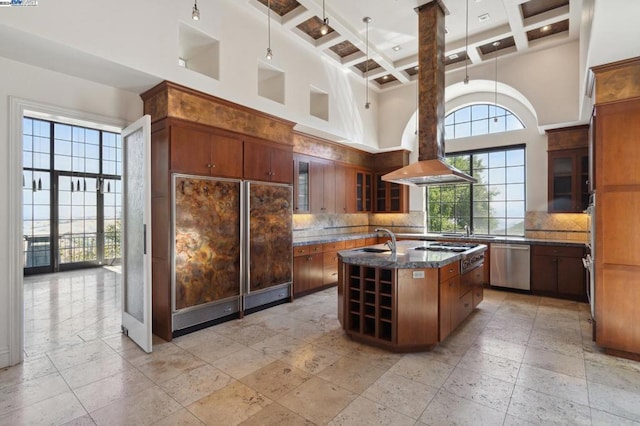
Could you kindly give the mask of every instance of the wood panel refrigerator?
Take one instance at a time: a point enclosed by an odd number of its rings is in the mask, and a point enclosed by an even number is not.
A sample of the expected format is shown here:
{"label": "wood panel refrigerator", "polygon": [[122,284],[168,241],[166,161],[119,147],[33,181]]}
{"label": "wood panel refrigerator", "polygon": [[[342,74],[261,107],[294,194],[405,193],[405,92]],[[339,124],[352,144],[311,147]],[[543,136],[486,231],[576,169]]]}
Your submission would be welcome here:
{"label": "wood panel refrigerator", "polygon": [[241,316],[268,304],[291,298],[292,268],[292,186],[259,182],[174,174],[172,189],[173,202],[172,305],[172,328],[174,337],[219,319]]}

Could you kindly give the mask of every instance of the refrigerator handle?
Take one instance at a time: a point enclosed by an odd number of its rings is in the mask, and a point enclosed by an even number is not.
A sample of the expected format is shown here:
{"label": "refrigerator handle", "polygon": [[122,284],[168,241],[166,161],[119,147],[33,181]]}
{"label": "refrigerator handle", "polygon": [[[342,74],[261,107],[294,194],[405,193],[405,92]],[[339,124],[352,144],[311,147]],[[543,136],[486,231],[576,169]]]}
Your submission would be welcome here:
{"label": "refrigerator handle", "polygon": [[250,290],[250,212],[250,182],[245,181],[242,188],[243,192],[241,199],[241,220],[242,224],[241,235],[241,240],[244,245],[242,264],[242,268],[243,276],[241,282],[241,295],[249,294]]}

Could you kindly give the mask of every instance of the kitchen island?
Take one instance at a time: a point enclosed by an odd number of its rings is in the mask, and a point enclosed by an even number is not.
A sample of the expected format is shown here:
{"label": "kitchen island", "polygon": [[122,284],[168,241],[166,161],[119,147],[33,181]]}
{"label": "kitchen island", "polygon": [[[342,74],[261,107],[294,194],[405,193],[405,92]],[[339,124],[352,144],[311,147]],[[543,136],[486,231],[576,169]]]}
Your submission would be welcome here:
{"label": "kitchen island", "polygon": [[395,252],[383,244],[339,252],[338,289],[338,318],[345,332],[354,340],[399,352],[427,350],[446,338],[473,310],[482,299],[482,289],[484,256],[487,246],[482,244],[427,242],[422,241],[398,241]]}

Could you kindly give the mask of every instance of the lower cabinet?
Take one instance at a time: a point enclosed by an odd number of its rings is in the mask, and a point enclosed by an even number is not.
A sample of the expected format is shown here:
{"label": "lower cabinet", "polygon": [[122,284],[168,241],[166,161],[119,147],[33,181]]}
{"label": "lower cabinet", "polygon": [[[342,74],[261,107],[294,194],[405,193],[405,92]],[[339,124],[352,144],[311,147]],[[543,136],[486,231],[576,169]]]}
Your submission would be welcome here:
{"label": "lower cabinet", "polygon": [[459,272],[459,264],[455,263],[439,268],[439,287],[440,291],[439,296],[439,341],[443,340],[459,325],[461,315],[459,306],[461,283]]}
{"label": "lower cabinet", "polygon": [[294,249],[293,282],[294,295],[302,294],[308,292],[313,289],[321,287],[323,282],[323,256],[321,243],[315,245],[311,245],[296,247]]}
{"label": "lower cabinet", "polygon": [[[293,291],[296,296],[301,295],[322,289],[332,285],[336,283],[338,279],[338,251],[346,249],[346,241],[339,241],[330,243],[299,246],[294,248],[294,254]],[[362,239],[362,245],[364,245],[364,239]]]}
{"label": "lower cabinet", "polygon": [[584,249],[580,247],[574,247],[547,245],[534,245],[532,249],[531,262],[531,289],[533,293],[537,294],[583,301],[587,301],[586,292],[586,276],[582,261],[584,254]]}

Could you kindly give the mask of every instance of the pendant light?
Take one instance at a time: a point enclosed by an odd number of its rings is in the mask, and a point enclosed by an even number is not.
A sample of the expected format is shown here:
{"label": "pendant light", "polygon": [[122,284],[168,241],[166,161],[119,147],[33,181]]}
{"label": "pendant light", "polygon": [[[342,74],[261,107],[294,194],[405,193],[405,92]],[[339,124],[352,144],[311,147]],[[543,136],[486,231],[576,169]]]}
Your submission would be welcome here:
{"label": "pendant light", "polygon": [[192,19],[196,21],[198,21],[200,18],[200,12],[197,6],[197,0],[194,0],[194,5],[192,11]]}
{"label": "pendant light", "polygon": [[266,53],[266,59],[270,61],[273,57],[273,53],[271,47],[271,31],[270,20],[271,22],[270,15],[270,10],[271,12],[270,4],[270,0],[267,1],[268,12],[267,17],[268,15],[268,47]]}
{"label": "pendant light", "polygon": [[465,76],[464,83],[465,85],[469,83],[468,66],[469,57],[468,52],[468,45],[469,23],[469,0],[466,0],[466,16],[465,20],[466,24],[465,33]]}
{"label": "pendant light", "polygon": [[497,41],[492,44],[495,48],[495,70],[494,93],[494,112],[495,114],[493,119],[494,123],[498,121],[497,113],[498,115],[497,93],[498,77],[498,56],[497,51],[501,41]]}
{"label": "pendant light", "polygon": [[323,0],[323,23],[321,27],[320,28],[320,32],[322,36],[326,35],[329,31],[329,19],[326,15],[325,2],[325,0]]}
{"label": "pendant light", "polygon": [[369,109],[370,107],[368,88],[369,88],[369,77],[368,73],[369,69],[369,24],[371,21],[371,17],[363,17],[363,21],[366,25],[366,51],[365,74],[365,83],[366,81],[365,94],[366,98],[365,105],[365,109]]}

